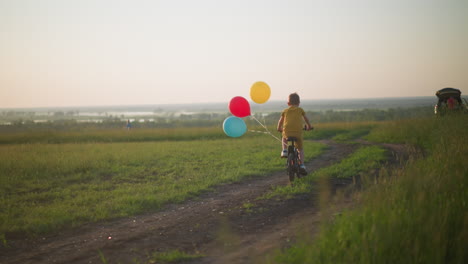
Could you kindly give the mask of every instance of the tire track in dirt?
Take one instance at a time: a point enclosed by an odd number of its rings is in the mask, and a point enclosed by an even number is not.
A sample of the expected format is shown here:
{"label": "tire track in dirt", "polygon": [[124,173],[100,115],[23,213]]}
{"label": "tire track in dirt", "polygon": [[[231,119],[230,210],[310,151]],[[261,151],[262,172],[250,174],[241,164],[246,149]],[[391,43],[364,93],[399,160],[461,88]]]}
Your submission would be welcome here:
{"label": "tire track in dirt", "polygon": [[[310,234],[316,233],[318,224],[327,212],[350,206],[352,203],[350,199],[342,199],[341,204],[335,204],[333,208],[320,205],[319,193],[315,191],[307,195],[288,200],[269,200],[255,201],[256,198],[269,191],[272,186],[289,184],[284,170],[266,177],[251,179],[238,183],[226,184],[184,203],[170,205],[159,212],[122,219],[85,225],[76,229],[62,232],[56,235],[34,239],[17,239],[9,242],[11,247],[0,250],[0,263],[102,263],[100,255],[104,256],[108,263],[145,263],[153,252],[165,252],[176,249],[192,254],[199,253],[206,256],[190,263],[255,263],[275,248],[287,246],[296,236],[298,230],[306,230]],[[329,141],[320,141],[330,146],[324,153],[307,164],[308,171],[313,171],[335,163],[352,153],[360,144],[342,144]],[[255,203],[254,212],[250,212],[242,206],[246,203]]]}

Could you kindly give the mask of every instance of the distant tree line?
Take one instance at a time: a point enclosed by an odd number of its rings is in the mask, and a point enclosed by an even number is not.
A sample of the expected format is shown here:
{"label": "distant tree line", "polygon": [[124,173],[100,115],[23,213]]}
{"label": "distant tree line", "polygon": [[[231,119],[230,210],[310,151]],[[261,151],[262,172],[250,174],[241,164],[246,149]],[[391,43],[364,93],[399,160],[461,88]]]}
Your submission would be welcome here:
{"label": "distant tree line", "polygon": [[372,121],[380,121],[397,120],[419,118],[425,117],[429,117],[434,115],[433,109],[430,107],[417,107],[413,108],[398,108],[385,110],[377,109],[370,109],[347,111],[341,111],[339,112],[331,110],[324,112],[312,112],[310,118],[314,119],[316,123],[342,122]]}
{"label": "distant tree line", "polygon": [[[397,120],[419,118],[434,116],[433,108],[429,107],[415,107],[413,108],[397,108],[385,110],[379,109],[369,109],[346,111],[336,111],[332,110],[322,111],[307,111],[307,115],[312,122],[317,123],[346,122],[376,121],[382,121]],[[264,118],[267,123],[271,124],[271,122],[277,122],[281,114],[280,112],[268,114],[266,117],[256,116],[259,120]]]}
{"label": "distant tree line", "polygon": [[[313,123],[379,121],[396,120],[420,118],[434,116],[433,109],[429,107],[415,107],[413,108],[398,108],[385,110],[375,109],[370,109],[347,111],[312,111],[306,112]],[[96,129],[125,128],[127,119],[121,117],[109,115],[102,117],[97,121],[85,122],[76,119],[54,114],[53,118],[40,122],[34,122],[32,118],[33,114],[29,113],[22,116],[17,116],[7,125],[0,125],[0,131],[25,131],[33,129],[52,130],[77,130],[91,128]],[[221,127],[224,120],[230,113],[219,114],[213,113],[198,113],[194,114],[189,114],[147,117],[138,117],[132,118],[132,129],[145,128],[208,127],[217,126]],[[265,114],[254,113],[256,118],[270,126],[276,125],[281,113],[277,112]],[[249,118],[244,118],[248,124],[256,124]],[[2,116],[9,115],[9,113],[2,112]]]}

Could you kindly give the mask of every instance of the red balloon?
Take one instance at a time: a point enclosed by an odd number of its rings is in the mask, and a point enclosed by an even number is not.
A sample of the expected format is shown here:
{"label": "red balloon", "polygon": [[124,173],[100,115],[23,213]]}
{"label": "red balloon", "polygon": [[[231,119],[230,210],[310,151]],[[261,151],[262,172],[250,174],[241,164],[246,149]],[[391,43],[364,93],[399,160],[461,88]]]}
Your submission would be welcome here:
{"label": "red balloon", "polygon": [[239,96],[235,96],[237,97],[232,98],[229,104],[229,109],[231,113],[232,114],[237,117],[243,117],[250,116],[251,114],[250,105],[248,101],[243,97]]}

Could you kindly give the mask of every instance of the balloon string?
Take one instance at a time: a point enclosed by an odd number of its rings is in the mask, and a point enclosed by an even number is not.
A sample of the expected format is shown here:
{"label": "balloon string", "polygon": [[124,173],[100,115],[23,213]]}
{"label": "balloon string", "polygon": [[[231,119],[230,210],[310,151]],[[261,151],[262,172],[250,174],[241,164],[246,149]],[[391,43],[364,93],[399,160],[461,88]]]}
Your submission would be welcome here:
{"label": "balloon string", "polygon": [[258,132],[268,134],[270,135],[277,140],[281,142],[283,141],[277,137],[270,132],[267,127],[263,124],[257,119],[256,119],[254,115],[251,115],[251,118],[258,122],[265,130],[267,132],[263,132],[251,130],[249,131],[254,132]]}

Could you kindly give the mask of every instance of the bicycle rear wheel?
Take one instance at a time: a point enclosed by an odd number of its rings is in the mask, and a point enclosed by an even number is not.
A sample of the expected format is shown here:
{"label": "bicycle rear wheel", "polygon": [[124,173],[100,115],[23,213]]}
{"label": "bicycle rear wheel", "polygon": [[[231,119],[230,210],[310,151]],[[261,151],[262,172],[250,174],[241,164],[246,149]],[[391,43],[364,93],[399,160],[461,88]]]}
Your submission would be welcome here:
{"label": "bicycle rear wheel", "polygon": [[295,158],[294,160],[294,155],[293,153],[289,153],[287,163],[287,172],[289,179],[290,183],[292,184],[296,176],[296,173],[295,168],[297,164],[295,164],[296,162]]}

